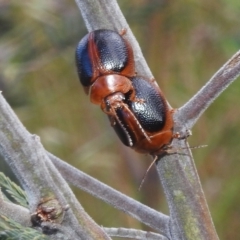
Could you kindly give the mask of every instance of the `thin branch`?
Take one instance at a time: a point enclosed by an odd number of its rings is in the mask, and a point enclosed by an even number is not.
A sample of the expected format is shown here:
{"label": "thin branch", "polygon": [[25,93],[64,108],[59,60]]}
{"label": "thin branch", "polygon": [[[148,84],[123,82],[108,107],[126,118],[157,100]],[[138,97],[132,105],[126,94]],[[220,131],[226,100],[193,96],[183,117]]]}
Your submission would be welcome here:
{"label": "thin branch", "polygon": [[[185,150],[184,155],[178,154],[173,154],[170,156],[166,156],[158,162],[157,167],[168,203],[170,212],[170,221],[171,235],[172,239],[218,239],[208,208],[201,186],[194,164],[191,153]],[[133,48],[137,72],[139,74],[151,78],[152,76],[148,68],[137,43],[120,11],[115,1],[108,1],[104,0],[100,1],[88,0],[83,1],[79,0],[76,0],[78,4],[87,27],[89,31],[102,28],[109,28],[118,31],[123,28],[127,28],[127,32],[126,36]],[[185,110],[177,111],[174,116],[176,126],[173,128],[176,130],[180,129],[184,136],[186,128],[182,131],[184,124],[182,120],[185,113],[190,112],[190,108],[185,108]],[[172,144],[173,149],[178,149],[182,147],[188,147],[184,141],[174,140]],[[89,9],[94,3],[98,11],[96,11]]]}
{"label": "thin branch", "polygon": [[175,116],[176,120],[179,124],[184,124],[187,129],[191,129],[195,123],[203,113],[218,96],[240,75],[240,51],[236,52],[216,73],[206,84],[206,85],[201,88],[196,95],[195,95],[182,107],[177,111]]}
{"label": "thin branch", "polygon": [[[209,211],[206,201],[190,150],[182,150],[189,148],[188,144],[184,141],[174,140],[172,144],[173,149],[182,149],[180,153],[173,154],[165,157],[160,160],[157,165],[157,169],[166,195],[169,206],[171,222],[170,226],[174,229],[170,232],[178,238],[191,239],[190,236],[195,239],[199,239],[202,237],[205,239],[218,239]],[[182,107],[174,113],[175,124],[174,129],[184,135],[188,129],[189,130],[208,107],[240,74],[240,52],[237,52],[209,81],[199,92]]]}
{"label": "thin branch", "polygon": [[10,202],[4,201],[3,196],[0,189],[0,215],[2,215],[6,216],[14,221],[15,221],[22,225],[23,226],[27,227],[31,226],[30,217],[30,213],[28,209],[23,207],[19,205],[14,204]]}
{"label": "thin branch", "polygon": [[148,232],[134,229],[120,228],[104,228],[104,229],[108,234],[109,236],[113,237],[128,238],[140,240],[167,240],[169,239],[159,234],[154,233],[152,232]]}
{"label": "thin branch", "polygon": [[[0,152],[17,177],[27,194],[31,213],[35,212],[40,204],[47,205],[50,201],[54,201],[54,207],[58,213],[58,217],[53,220],[57,223],[63,222],[63,227],[69,227],[69,234],[70,239],[76,239],[81,238],[86,239],[91,236],[94,239],[109,239],[108,237],[96,223],[88,216],[79,203],[66,182],[59,173],[51,162],[37,136],[30,134],[23,126],[1,94],[0,95]],[[64,209],[66,205],[70,205],[70,209],[67,211]]]}
{"label": "thin branch", "polygon": [[169,234],[169,217],[148,207],[125,195],[91,177],[70,165],[63,161],[58,158],[50,153],[48,153],[51,160],[65,179],[71,184],[81,189],[111,205],[115,208],[125,212],[130,215],[134,218],[140,221],[154,229],[168,236]]}
{"label": "thin branch", "polygon": [[207,204],[195,166],[192,155],[189,149],[189,147],[185,140],[175,140],[173,144],[174,148],[181,149],[180,152],[162,157],[157,163],[157,170],[162,183],[169,207],[170,215],[170,230],[172,239],[206,239],[217,240],[218,238]]}

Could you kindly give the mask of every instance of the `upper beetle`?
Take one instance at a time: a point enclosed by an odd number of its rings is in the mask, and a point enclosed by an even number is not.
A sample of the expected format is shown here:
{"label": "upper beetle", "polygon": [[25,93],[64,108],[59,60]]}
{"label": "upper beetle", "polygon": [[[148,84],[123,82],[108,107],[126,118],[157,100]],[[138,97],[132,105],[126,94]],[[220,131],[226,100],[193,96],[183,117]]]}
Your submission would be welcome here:
{"label": "upper beetle", "polygon": [[133,77],[135,74],[135,70],[133,54],[132,48],[129,44],[121,35],[114,31],[110,30],[105,30],[96,30],[87,34],[79,43],[76,50],[76,62],[78,70],[78,74],[81,82],[87,92],[88,92],[90,86],[95,82],[97,78],[108,75],[113,74],[129,77]]}
{"label": "upper beetle", "polygon": [[87,94],[89,94],[92,103],[100,105],[103,111],[107,114],[114,129],[123,143],[139,152],[155,155],[163,152],[173,139],[173,127],[172,110],[167,103],[159,88],[151,81],[139,76],[136,76],[133,55],[133,51],[130,45],[121,35],[114,31],[101,29],[103,30],[96,30],[87,34],[78,44],[76,52],[76,63],[80,80]]}

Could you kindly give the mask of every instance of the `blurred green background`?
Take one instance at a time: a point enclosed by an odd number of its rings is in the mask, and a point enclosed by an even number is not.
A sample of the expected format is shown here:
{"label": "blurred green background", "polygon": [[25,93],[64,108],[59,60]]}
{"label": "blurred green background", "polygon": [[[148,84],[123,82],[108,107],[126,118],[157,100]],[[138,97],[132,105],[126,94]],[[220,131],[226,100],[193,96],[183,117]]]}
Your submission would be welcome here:
{"label": "blurred green background", "polygon": [[[137,190],[150,160],[148,156],[138,154],[123,146],[111,128],[107,118],[97,106],[93,106],[83,91],[77,77],[74,59],[74,53],[76,45],[86,32],[80,13],[74,1],[61,0],[57,1],[50,0],[14,1],[0,0],[0,88],[18,116],[29,131],[40,136],[43,144],[47,150],[92,176],[155,209],[168,213],[167,205],[155,169],[151,170],[141,191]],[[120,6],[140,44],[145,57],[157,81],[171,105],[176,109],[181,106],[202,87],[211,76],[240,48],[240,2],[235,0],[209,1],[180,0],[176,1],[144,0],[119,0]],[[198,149],[193,152],[201,181],[218,234],[221,239],[240,239],[240,166],[239,128],[240,110],[237,106],[240,101],[240,83],[237,79],[211,106],[194,127],[192,136],[189,140],[192,146],[208,144],[207,148]],[[83,206],[96,222],[103,226],[140,228],[148,229],[140,223],[100,201],[79,190],[73,189]],[[1,170],[6,170],[2,159],[0,163]]]}

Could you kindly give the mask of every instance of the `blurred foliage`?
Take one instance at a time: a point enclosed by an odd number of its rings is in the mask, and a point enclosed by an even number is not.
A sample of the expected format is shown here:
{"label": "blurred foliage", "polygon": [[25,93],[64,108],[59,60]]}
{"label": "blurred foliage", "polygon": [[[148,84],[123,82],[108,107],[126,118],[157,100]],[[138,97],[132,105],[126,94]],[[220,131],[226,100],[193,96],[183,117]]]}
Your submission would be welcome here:
{"label": "blurred foliage", "polygon": [[26,227],[24,227],[10,219],[5,216],[1,215],[0,216],[0,239],[3,240],[20,240],[18,239],[25,240],[47,240],[51,239],[49,238],[38,231],[32,228]]}
{"label": "blurred foliage", "polygon": [[[46,149],[80,169],[141,202],[167,213],[167,207],[164,195],[158,182],[155,169],[151,170],[141,191],[137,190],[146,169],[150,162],[150,158],[136,153],[123,146],[114,134],[106,117],[98,107],[92,105],[80,85],[77,77],[74,60],[75,47],[86,31],[78,9],[74,1],[54,1],[50,0],[36,1],[11,1],[1,0],[0,5],[0,87],[4,95],[28,130],[39,135]],[[176,1],[156,0],[120,0],[120,5],[142,48],[143,52],[156,79],[172,106],[178,108],[203,86],[210,77],[240,48],[239,13],[240,2],[234,0],[208,1],[180,0]],[[239,132],[240,110],[234,105],[240,101],[240,84],[238,79],[219,98],[207,111],[193,129],[193,136],[189,139],[192,146],[208,144],[207,148],[194,150],[194,155],[199,173],[218,234],[221,239],[240,239],[239,227],[240,209],[239,205],[240,197],[240,163]],[[124,214],[80,191],[74,191],[89,214],[101,225],[117,227],[147,228]]]}
{"label": "blurred foliage", "polygon": [[28,203],[26,194],[21,187],[20,187],[15,183],[8,178],[4,173],[0,172],[0,189],[3,191],[5,199],[7,198],[7,200],[20,205],[26,208],[28,208]]}
{"label": "blurred foliage", "polygon": [[[44,235],[40,232],[34,229],[29,227],[25,227],[11,219],[5,216],[0,214],[0,239],[3,240],[20,240],[18,239],[25,240],[45,240],[50,239]],[[27,198],[26,194],[23,189],[10,180],[6,175],[1,172],[0,173],[0,198],[4,198],[4,201],[8,201],[17,204],[26,208],[28,208]]]}

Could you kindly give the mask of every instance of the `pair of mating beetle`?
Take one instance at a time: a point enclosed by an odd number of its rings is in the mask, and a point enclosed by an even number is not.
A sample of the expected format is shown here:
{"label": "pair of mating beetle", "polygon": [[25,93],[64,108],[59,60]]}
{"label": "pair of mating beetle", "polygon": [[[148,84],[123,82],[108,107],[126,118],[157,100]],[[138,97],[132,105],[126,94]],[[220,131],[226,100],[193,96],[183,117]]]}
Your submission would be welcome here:
{"label": "pair of mating beetle", "polygon": [[148,153],[155,156],[166,151],[174,137],[173,130],[173,109],[170,108],[159,88],[151,81],[136,74],[132,47],[130,45],[122,35],[114,31],[101,29],[88,33],[79,43],[76,50],[76,63],[80,80],[86,93],[90,95],[91,102],[95,104],[100,105],[102,110],[107,114],[113,128],[123,143],[127,146],[132,148],[138,152],[144,153]]}

